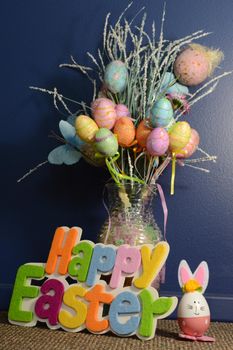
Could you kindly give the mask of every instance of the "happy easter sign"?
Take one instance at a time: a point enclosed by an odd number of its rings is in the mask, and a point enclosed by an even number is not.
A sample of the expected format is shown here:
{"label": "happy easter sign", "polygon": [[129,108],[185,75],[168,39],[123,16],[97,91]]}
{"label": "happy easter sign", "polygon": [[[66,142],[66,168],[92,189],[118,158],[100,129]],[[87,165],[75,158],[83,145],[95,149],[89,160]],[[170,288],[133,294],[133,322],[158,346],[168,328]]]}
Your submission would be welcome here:
{"label": "happy easter sign", "polygon": [[[56,329],[61,328],[69,332],[78,332],[86,328],[92,333],[99,334],[105,333],[110,330],[118,336],[130,336],[135,334],[142,339],[150,339],[154,337],[157,321],[170,315],[177,305],[177,297],[159,297],[158,293],[151,285],[154,280],[159,273],[167,258],[169,251],[169,246],[167,242],[160,242],[154,246],[145,244],[141,246],[134,247],[126,245],[119,246],[98,244],[85,240],[81,241],[82,230],[78,227],[58,227],[55,233],[48,258],[47,263],[28,263],[19,267],[16,278],[8,315],[9,323],[25,326],[35,326],[37,321],[45,322],[50,329]],[[131,286],[124,286],[127,276],[132,278]]]}

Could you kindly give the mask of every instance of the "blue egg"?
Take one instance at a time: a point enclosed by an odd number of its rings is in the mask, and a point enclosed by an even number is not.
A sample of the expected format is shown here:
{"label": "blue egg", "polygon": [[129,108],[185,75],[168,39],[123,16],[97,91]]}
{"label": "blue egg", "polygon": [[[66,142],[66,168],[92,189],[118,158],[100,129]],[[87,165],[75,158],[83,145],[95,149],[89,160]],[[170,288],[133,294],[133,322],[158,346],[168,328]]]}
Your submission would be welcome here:
{"label": "blue egg", "polygon": [[162,80],[161,85],[162,89],[164,89],[171,83],[176,81],[176,79],[173,73],[169,72],[166,72],[164,75],[163,79]]}
{"label": "blue egg", "polygon": [[[176,79],[173,73],[169,72],[166,72],[162,80],[161,85],[161,91],[164,91],[164,93],[175,93],[180,94],[187,95],[189,91],[187,87],[178,83],[174,82],[176,81]],[[174,84],[170,86],[169,85],[169,84]]]}
{"label": "blue egg", "polygon": [[118,93],[123,92],[127,84],[128,74],[127,68],[125,64],[121,61],[117,60],[113,61],[107,65],[104,76],[104,81],[107,87],[110,91],[114,93]]}
{"label": "blue egg", "polygon": [[166,98],[161,98],[154,104],[151,110],[150,120],[153,127],[165,127],[172,121],[173,117],[173,110],[171,102]]}
{"label": "blue egg", "polygon": [[166,92],[167,93],[176,93],[180,95],[187,95],[189,92],[188,88],[185,86],[178,83],[175,83],[175,84],[168,88]]}

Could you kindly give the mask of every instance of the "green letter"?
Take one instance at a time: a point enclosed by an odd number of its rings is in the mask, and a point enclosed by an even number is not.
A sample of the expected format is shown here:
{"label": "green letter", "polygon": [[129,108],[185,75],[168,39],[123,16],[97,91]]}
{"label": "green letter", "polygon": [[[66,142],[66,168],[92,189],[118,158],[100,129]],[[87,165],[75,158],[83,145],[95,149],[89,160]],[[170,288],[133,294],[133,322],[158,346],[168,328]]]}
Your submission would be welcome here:
{"label": "green letter", "polygon": [[149,290],[145,289],[139,294],[141,300],[142,308],[141,320],[139,330],[139,335],[146,338],[152,338],[154,335],[156,327],[157,319],[165,318],[172,313],[175,308],[177,304],[177,297],[160,297],[155,289],[153,293]]}
{"label": "green letter", "polygon": [[78,255],[79,253],[79,256],[72,258],[68,266],[68,272],[70,276],[77,277],[78,282],[85,282],[87,277],[88,272],[91,259],[93,251],[93,245],[95,245],[91,242],[83,241],[82,242],[77,244],[72,250],[72,254]]}
{"label": "green letter", "polygon": [[[28,323],[32,321],[34,315],[33,311],[29,310],[28,311],[22,310],[22,303],[24,298],[36,298],[39,293],[39,287],[30,285],[30,279],[39,279],[43,278],[44,274],[44,267],[40,265],[26,264],[21,266],[20,266],[17,272],[15,283],[9,309],[8,316],[9,321],[22,322]],[[29,279],[29,284],[27,280],[27,279]]]}

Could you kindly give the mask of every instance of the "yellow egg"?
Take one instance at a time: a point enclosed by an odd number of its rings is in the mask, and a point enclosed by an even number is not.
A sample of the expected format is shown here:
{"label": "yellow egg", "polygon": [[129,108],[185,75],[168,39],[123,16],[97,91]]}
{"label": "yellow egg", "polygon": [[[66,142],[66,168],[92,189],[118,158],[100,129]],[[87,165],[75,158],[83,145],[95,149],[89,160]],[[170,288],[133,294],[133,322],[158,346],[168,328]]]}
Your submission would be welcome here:
{"label": "yellow egg", "polygon": [[92,143],[94,141],[94,137],[99,128],[93,119],[89,117],[84,115],[81,115],[77,117],[75,121],[75,127],[77,135],[84,141],[88,143]]}
{"label": "yellow egg", "polygon": [[122,117],[116,121],[114,128],[114,134],[116,134],[119,145],[123,147],[129,147],[134,140],[135,138],[135,127],[132,121],[129,117]]}
{"label": "yellow egg", "polygon": [[175,123],[169,132],[169,147],[172,152],[174,152],[181,149],[186,146],[186,145],[189,141],[191,134],[191,128],[189,124],[187,122],[183,121],[181,122],[179,122]]}

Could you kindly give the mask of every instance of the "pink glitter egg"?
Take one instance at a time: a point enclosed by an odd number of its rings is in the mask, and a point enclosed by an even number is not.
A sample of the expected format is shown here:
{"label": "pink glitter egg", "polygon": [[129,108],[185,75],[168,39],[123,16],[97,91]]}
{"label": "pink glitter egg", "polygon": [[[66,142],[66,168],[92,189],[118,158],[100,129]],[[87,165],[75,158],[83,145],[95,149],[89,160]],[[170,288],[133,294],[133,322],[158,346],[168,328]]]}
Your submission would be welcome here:
{"label": "pink glitter egg", "polygon": [[209,73],[209,62],[207,57],[204,52],[193,48],[189,47],[179,54],[174,64],[174,71],[175,75],[179,81],[181,83],[188,86],[193,86],[197,85],[201,83],[208,77]]}
{"label": "pink glitter egg", "polygon": [[198,133],[195,129],[191,129],[191,135],[189,140],[185,147],[179,151],[176,155],[177,158],[189,158],[196,150],[199,144],[200,138]]}
{"label": "pink glitter egg", "polygon": [[154,129],[153,129],[151,133],[149,135],[146,142],[146,147],[149,154],[153,156],[159,156],[163,155],[167,151],[169,144],[169,136],[167,132],[164,128],[159,127]]}
{"label": "pink glitter egg", "polygon": [[97,125],[101,128],[103,128],[112,129],[116,121],[117,116],[116,114],[115,107],[115,103],[109,99],[107,98],[99,98],[94,101],[93,102],[91,106],[92,110],[92,114],[94,118]]}
{"label": "pink glitter egg", "polygon": [[126,105],[122,104],[117,104],[115,107],[116,114],[117,116],[117,120],[121,118],[122,117],[130,117],[130,113],[128,107]]}

